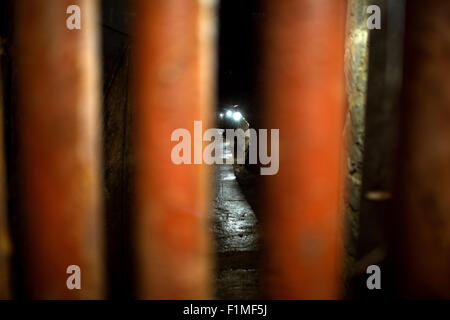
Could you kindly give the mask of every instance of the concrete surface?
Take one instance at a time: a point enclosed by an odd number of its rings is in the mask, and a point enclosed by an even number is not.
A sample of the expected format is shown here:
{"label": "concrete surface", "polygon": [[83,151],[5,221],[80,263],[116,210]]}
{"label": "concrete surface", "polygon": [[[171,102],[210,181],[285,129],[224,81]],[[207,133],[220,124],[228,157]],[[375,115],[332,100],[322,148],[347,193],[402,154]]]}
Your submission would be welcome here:
{"label": "concrete surface", "polygon": [[[257,267],[259,240],[257,229],[258,222],[254,213],[241,190],[234,173],[233,165],[229,164],[216,165],[216,194],[214,202],[214,216],[213,231],[216,239],[217,259],[216,290],[216,298],[223,299],[251,299],[258,298],[258,274]],[[225,141],[223,145],[224,149],[223,158],[233,157],[229,142]]]}

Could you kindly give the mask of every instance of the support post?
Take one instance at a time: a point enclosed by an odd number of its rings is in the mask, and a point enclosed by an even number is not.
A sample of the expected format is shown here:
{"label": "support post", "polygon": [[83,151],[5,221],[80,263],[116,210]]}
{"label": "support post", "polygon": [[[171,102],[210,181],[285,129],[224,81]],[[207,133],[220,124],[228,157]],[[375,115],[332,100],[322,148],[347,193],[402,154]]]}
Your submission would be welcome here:
{"label": "support post", "polygon": [[[4,105],[2,67],[0,63],[0,300],[3,300],[11,298],[10,283],[11,282],[10,275],[11,240],[10,240],[7,216],[6,193],[6,173],[4,151],[4,140],[3,129]],[[3,54],[2,49],[2,45],[0,42],[0,58]]]}
{"label": "support post", "polygon": [[418,0],[406,1],[405,56],[402,102],[400,112],[400,145],[397,192],[399,206],[395,212],[396,218],[393,242],[396,248],[397,268],[401,295],[412,298],[450,298],[450,164],[450,76],[448,72],[450,68],[450,58],[448,54],[450,47],[450,2],[443,0],[436,0],[425,2]]}
{"label": "support post", "polygon": [[[171,160],[171,150],[178,143],[171,141],[172,132],[179,128],[186,128],[194,139],[194,121],[202,121],[203,130],[209,129],[214,90],[214,30],[213,19],[214,1],[196,0],[135,0],[136,16],[134,47],[136,101],[137,191],[137,209],[134,221],[136,246],[137,278],[137,296],[143,299],[200,299],[211,298],[211,241],[209,233],[209,213],[212,184],[208,166],[204,164],[174,164]],[[194,158],[194,148],[191,153]]]}
{"label": "support post", "polygon": [[277,299],[331,299],[339,297],[342,260],[343,216],[342,212],[343,158],[343,122],[345,114],[344,75],[344,45],[346,12],[347,4],[345,0],[282,0],[278,1],[266,0],[267,21],[264,28],[262,62],[264,127],[268,129],[280,129],[279,153],[280,158],[278,175],[265,177],[262,192],[263,223],[262,230],[265,260],[263,278],[266,297]]}
{"label": "support post", "polygon": [[[103,239],[99,165],[101,160],[99,110],[99,71],[98,0],[49,0],[44,3],[39,0],[17,0],[16,5],[16,32],[18,79],[19,154],[21,185],[20,195],[23,214],[24,232],[23,259],[27,296],[34,299],[103,299]],[[69,30],[65,24],[70,15],[66,12],[69,5],[78,5],[81,10],[81,29]],[[81,268],[81,290],[69,290],[66,281],[71,274],[65,273],[71,264]]]}

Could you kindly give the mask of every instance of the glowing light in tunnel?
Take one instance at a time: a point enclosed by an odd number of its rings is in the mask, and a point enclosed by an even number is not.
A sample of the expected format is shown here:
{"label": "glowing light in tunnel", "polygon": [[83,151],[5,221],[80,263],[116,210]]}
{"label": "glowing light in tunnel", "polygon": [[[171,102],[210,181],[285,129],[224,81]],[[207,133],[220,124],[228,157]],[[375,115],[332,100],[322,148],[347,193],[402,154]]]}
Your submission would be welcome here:
{"label": "glowing light in tunnel", "polygon": [[236,121],[240,121],[242,118],[242,114],[239,112],[235,112],[233,115],[233,119]]}

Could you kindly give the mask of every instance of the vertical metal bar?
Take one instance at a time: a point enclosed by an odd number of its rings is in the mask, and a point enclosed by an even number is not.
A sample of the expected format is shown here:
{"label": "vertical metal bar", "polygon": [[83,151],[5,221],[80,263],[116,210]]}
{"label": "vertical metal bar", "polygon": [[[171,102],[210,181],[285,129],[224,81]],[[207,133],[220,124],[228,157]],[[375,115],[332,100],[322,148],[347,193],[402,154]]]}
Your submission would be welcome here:
{"label": "vertical metal bar", "polygon": [[[0,64],[0,300],[11,298],[10,285],[10,265],[11,245],[7,223],[6,192],[6,173],[4,153],[4,147],[3,122],[4,110],[3,105],[4,101],[3,90],[3,81],[2,68]],[[0,42],[0,58],[3,53]]]}
{"label": "vertical metal bar", "polygon": [[263,188],[263,226],[262,230],[266,258],[264,272],[265,295],[270,298],[305,299],[324,299],[339,297],[342,256],[342,226],[343,222],[341,203],[343,176],[343,121],[345,113],[344,76],[344,47],[346,10],[347,4],[345,0],[284,0],[276,1],[266,0],[267,21],[264,28],[263,77],[263,106],[266,128],[280,128],[279,171],[277,175],[265,177]]}
{"label": "vertical metal bar", "polygon": [[[20,142],[20,161],[24,218],[25,246],[24,258],[27,293],[31,298],[46,299],[94,299],[103,297],[103,256],[99,165],[100,161],[99,134],[99,81],[97,0],[49,0],[44,3],[39,0],[19,0],[17,4],[16,28],[17,32],[18,97]],[[81,30],[68,30],[66,26],[67,7],[74,4],[81,8]],[[81,267],[81,290],[69,290],[65,284],[69,275],[65,272],[70,264]]]}
{"label": "vertical metal bar", "polygon": [[171,160],[171,150],[175,143],[170,141],[173,130],[180,128],[188,129],[193,137],[194,120],[203,121],[203,129],[209,128],[214,89],[213,66],[214,38],[213,13],[214,1],[200,0],[153,0],[136,0],[135,51],[135,68],[137,144],[137,211],[135,222],[135,229],[137,249],[137,293],[139,298],[162,299],[195,299],[211,297],[210,278],[211,261],[208,222],[211,185],[209,171],[205,164],[175,165]]}
{"label": "vertical metal bar", "polygon": [[394,241],[397,247],[398,269],[401,289],[406,296],[417,298],[450,298],[450,149],[450,83],[449,79],[450,59],[448,53],[450,49],[450,2],[443,0],[435,0],[425,3],[419,0],[411,0],[406,3],[405,60],[404,83],[400,116],[401,123],[398,196],[400,205]]}

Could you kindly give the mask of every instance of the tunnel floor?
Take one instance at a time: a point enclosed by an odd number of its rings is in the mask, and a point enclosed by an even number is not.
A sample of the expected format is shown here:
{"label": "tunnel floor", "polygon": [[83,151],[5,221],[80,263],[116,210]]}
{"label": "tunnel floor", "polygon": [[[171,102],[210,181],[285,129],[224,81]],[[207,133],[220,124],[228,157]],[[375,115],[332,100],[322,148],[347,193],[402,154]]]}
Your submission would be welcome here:
{"label": "tunnel floor", "polygon": [[[216,194],[214,202],[214,217],[213,230],[216,241],[217,261],[216,286],[216,298],[221,299],[258,299],[258,272],[257,267],[259,240],[256,216],[241,190],[235,175],[233,165],[229,164],[222,165],[216,165]],[[230,143],[226,141],[223,144],[223,158],[232,158]]]}

